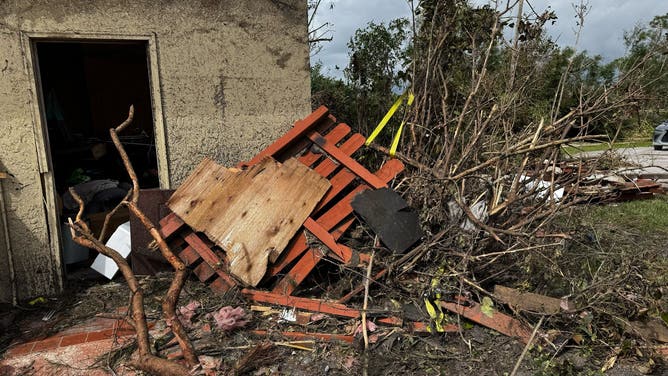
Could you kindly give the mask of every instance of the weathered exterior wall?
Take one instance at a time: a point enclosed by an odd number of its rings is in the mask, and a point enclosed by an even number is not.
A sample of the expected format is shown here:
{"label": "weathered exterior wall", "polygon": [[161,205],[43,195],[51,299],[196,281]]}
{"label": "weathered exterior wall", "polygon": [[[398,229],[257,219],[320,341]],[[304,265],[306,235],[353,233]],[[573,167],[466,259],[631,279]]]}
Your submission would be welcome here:
{"label": "weathered exterior wall", "polygon": [[[54,293],[59,286],[57,264],[50,249],[49,238],[43,201],[43,195],[33,128],[33,113],[29,82],[25,74],[24,63],[20,42],[17,32],[3,27],[0,31],[0,66],[0,114],[0,129],[3,135],[0,139],[0,167],[14,176],[1,180],[3,197],[7,214],[7,226],[9,231],[13,264],[16,275],[21,277],[17,284],[17,292],[20,297],[27,297],[31,295]],[[8,268],[9,252],[4,241],[0,246],[0,262],[6,265],[1,268],[4,273]],[[0,281],[2,291],[11,293],[10,274],[5,274]]]}
{"label": "weathered exterior wall", "polygon": [[[0,126],[3,136],[0,140],[0,165],[15,177],[2,183],[8,218],[10,238],[20,298],[57,292],[57,259],[49,249],[49,238],[35,135],[34,93],[25,63],[29,48],[22,41],[22,33],[66,33],[78,38],[86,38],[88,34],[153,35],[156,41],[157,60],[171,187],[177,186],[204,156],[211,156],[227,166],[248,158],[283,132],[297,119],[305,116],[310,111],[308,57],[305,0],[197,1],[56,0],[46,1],[15,0],[0,2],[0,112]],[[0,273],[6,269],[6,247],[0,243]],[[7,289],[6,278],[0,277],[0,289]]]}

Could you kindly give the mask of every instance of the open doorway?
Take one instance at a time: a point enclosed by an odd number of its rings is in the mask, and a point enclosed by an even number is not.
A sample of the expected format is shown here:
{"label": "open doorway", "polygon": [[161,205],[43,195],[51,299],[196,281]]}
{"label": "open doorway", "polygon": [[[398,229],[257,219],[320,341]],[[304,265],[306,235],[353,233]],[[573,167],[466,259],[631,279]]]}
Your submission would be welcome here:
{"label": "open doorway", "polygon": [[[67,218],[76,213],[77,205],[67,191],[73,185],[86,203],[85,215],[93,232],[99,236],[106,214],[121,201],[131,186],[121,160],[109,136],[109,129],[118,125],[126,118],[129,106],[135,105],[134,122],[119,136],[135,169],[142,189],[159,187],[159,180],[146,41],[63,41],[37,40],[33,45],[36,56],[37,80],[42,104],[41,109],[47,135],[47,152],[50,156],[61,228],[61,242],[68,273],[80,266],[89,266],[93,254],[72,242],[66,224]],[[128,211],[119,211],[112,219],[109,234],[120,224],[128,220]]]}

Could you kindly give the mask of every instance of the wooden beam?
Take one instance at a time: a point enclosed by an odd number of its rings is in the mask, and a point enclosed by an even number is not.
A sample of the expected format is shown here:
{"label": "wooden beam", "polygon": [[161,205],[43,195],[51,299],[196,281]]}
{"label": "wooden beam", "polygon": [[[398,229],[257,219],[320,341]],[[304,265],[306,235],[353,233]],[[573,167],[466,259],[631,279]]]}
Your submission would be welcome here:
{"label": "wooden beam", "polygon": [[517,310],[548,314],[556,314],[565,311],[571,311],[575,309],[574,304],[566,299],[559,299],[529,292],[524,292],[511,288],[500,285],[494,286],[494,294],[499,300]]}

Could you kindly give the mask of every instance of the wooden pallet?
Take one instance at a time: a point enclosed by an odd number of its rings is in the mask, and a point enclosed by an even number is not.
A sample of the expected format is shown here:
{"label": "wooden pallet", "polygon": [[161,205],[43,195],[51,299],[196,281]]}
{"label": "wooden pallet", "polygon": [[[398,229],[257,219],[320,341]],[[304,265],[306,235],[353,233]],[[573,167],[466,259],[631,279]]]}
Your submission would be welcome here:
{"label": "wooden pallet", "polygon": [[[351,226],[355,219],[352,213],[351,201],[356,194],[367,189],[384,187],[405,168],[399,160],[390,160],[373,174],[350,156],[364,144],[365,138],[361,134],[353,133],[348,125],[342,123],[338,124],[325,107],[320,107],[309,116],[297,122],[288,132],[249,161],[236,166],[242,168],[256,164],[266,156],[270,156],[280,162],[294,156],[301,162],[329,180],[332,186],[313,212],[280,256],[273,258],[263,281],[276,281],[271,285],[264,283],[271,291],[243,289],[244,294],[256,301],[278,304],[289,302],[294,305],[295,299],[287,299],[325,256],[351,266],[364,265],[370,257],[337,242],[340,236]],[[170,214],[160,221],[162,235],[173,245],[181,248],[179,255],[187,264],[193,266],[195,275],[218,293],[223,293],[238,284],[228,272],[224,252],[207,240],[204,235],[195,233],[174,214]],[[323,303],[328,307],[327,312],[348,312],[343,316],[357,315],[345,310],[340,303],[324,303],[319,299],[299,300],[299,308],[323,311]],[[319,247],[310,247],[307,243],[306,230],[329,248],[330,252],[323,252]]]}

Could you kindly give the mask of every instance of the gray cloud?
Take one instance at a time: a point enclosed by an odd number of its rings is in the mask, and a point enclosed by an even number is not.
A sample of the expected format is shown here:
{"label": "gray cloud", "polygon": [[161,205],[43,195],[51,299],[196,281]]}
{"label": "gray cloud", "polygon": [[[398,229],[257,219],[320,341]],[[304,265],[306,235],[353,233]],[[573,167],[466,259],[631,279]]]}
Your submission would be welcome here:
{"label": "gray cloud", "polygon": [[[591,54],[600,55],[607,61],[622,56],[625,52],[623,37],[624,31],[629,31],[639,24],[647,24],[654,16],[668,13],[668,1],[662,0],[588,0],[589,12],[585,20],[578,49],[587,51]],[[558,19],[555,24],[548,26],[548,33],[562,46],[572,46],[575,42],[576,19],[572,0],[535,0],[530,2],[538,13],[549,6],[557,13]]]}
{"label": "gray cloud", "polygon": [[[365,27],[369,22],[386,23],[397,18],[410,16],[410,8],[406,0],[337,0],[331,1],[323,0],[314,22],[315,26],[330,21],[333,41],[325,42],[321,51],[311,59],[315,62],[322,61],[325,73],[338,77],[342,77],[342,71],[348,63],[347,43],[357,29]],[[341,70],[335,70],[336,65]],[[329,4],[333,5],[331,10]]]}
{"label": "gray cloud", "polygon": [[[342,78],[342,70],[348,63],[347,43],[357,29],[365,26],[370,22],[387,22],[393,19],[410,16],[410,9],[406,0],[323,0],[314,22],[317,26],[327,21],[332,24],[331,29],[332,42],[325,42],[320,53],[311,58],[313,62],[322,62],[326,74]],[[668,13],[668,0],[589,0],[590,11],[585,21],[578,50],[586,50],[591,54],[603,55],[604,60],[609,61],[624,54],[623,33],[638,24],[645,24],[656,15]],[[528,0],[537,12],[541,12],[549,7],[557,13],[558,19],[555,24],[548,26],[548,34],[562,46],[573,46],[575,39],[576,19],[572,4],[575,0]],[[477,4],[488,3],[483,0],[475,0]],[[531,10],[525,6],[525,13]],[[341,70],[336,70],[337,65]]]}

